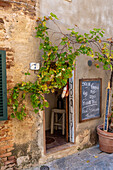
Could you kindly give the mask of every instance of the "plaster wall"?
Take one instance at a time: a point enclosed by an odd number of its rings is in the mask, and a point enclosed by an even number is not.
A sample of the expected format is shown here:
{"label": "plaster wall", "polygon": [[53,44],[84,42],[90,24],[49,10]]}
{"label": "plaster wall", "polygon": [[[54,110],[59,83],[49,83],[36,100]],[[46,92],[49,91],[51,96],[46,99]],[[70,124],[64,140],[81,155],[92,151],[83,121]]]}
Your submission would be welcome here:
{"label": "plaster wall", "polygon": [[85,30],[89,30],[95,28],[104,28],[106,32],[106,36],[112,36],[113,34],[113,28],[112,30],[113,24],[112,20],[113,12],[113,5],[112,1],[102,0],[79,0],[73,0],[70,2],[69,2],[65,0],[53,0],[55,1],[49,0],[40,0],[40,12],[41,16],[45,15],[49,15],[51,11],[52,12],[57,15],[57,16],[63,24],[67,24],[68,26],[72,26],[72,27],[76,24],[79,28]]}
{"label": "plaster wall", "polygon": [[[77,60],[76,64],[75,73],[75,118],[76,143],[72,148],[68,148],[67,150],[60,151],[56,153],[50,155],[46,155],[44,156],[40,159],[40,163],[46,162],[46,161],[54,159],[59,158],[68,154],[68,155],[73,153],[80,149],[93,145],[97,142],[96,127],[98,125],[104,122],[103,121],[103,120],[105,108],[105,99],[107,84],[108,81],[110,76],[110,72],[108,71],[103,70],[103,68],[102,64],[100,64],[100,68],[96,69],[95,65],[96,63],[94,60],[89,57],[81,55]],[[113,4],[111,1],[103,0],[98,1],[98,0],[95,1],[91,0],[78,0],[67,1],[63,0],[41,0],[40,3],[40,16],[47,16],[52,12],[57,15],[59,19],[58,23],[60,27],[63,31],[67,32],[66,29],[75,27],[75,31],[79,31],[81,33],[87,32],[92,29],[95,28],[100,28],[105,29],[105,37],[109,37],[113,36],[113,31],[112,29],[113,25],[112,18],[113,13],[112,8],[113,8]],[[102,78],[102,111],[101,118],[81,123],[79,123],[79,79],[83,79],[88,78]],[[54,30],[56,30],[56,27],[51,24],[49,21],[48,25]],[[88,66],[88,62],[89,58],[93,63],[91,67]],[[53,38],[53,42],[55,42],[55,39]]]}

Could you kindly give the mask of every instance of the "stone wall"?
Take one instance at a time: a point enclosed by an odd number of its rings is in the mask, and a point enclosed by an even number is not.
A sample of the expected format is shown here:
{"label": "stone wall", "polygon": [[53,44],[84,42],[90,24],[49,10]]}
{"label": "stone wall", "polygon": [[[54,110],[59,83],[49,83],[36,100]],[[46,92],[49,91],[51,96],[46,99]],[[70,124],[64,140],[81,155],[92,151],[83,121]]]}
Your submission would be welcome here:
{"label": "stone wall", "polygon": [[[35,80],[36,76],[35,76],[34,72],[29,70],[29,62],[38,62],[40,61],[38,49],[38,41],[35,36],[36,32],[35,33],[36,19],[38,16],[38,11],[39,13],[38,6],[39,6],[38,1],[32,0],[1,0],[0,3],[0,50],[6,50],[6,60],[7,82],[7,90],[15,86],[15,84],[24,80],[28,81],[30,79],[23,74],[28,70],[31,74],[30,80]],[[4,121],[0,121],[0,170],[11,169],[15,167],[22,169],[24,166],[28,166],[33,163],[38,162],[40,155],[40,150],[38,146],[37,139],[39,129],[41,121],[40,115],[34,115],[33,110],[29,102],[29,97],[26,102],[28,103],[27,110],[27,116],[24,121],[19,121],[15,119],[11,119],[9,115],[13,112],[9,106],[8,109],[8,120]],[[7,93],[7,97],[9,97],[9,93]]]}
{"label": "stone wall", "polygon": [[[15,156],[11,156],[13,155],[12,152],[14,148],[13,136],[12,129],[12,122],[11,120],[6,120],[8,121],[0,121],[0,165],[1,169],[6,169],[7,167],[10,168],[15,166],[15,162],[16,162]],[[6,61],[7,77],[7,89],[8,89],[12,88],[14,84],[14,80],[13,79],[12,74],[9,73],[10,68],[14,66],[14,60],[13,51],[12,49],[7,47],[6,49],[6,47],[2,48],[0,46],[0,50],[5,50],[6,52]],[[0,30],[1,32],[5,33],[4,21],[1,17],[0,21],[1,25],[0,26],[1,29]],[[2,41],[2,35],[1,37],[0,36],[2,42],[3,40],[4,42],[4,37]],[[7,118],[9,119],[9,117]]]}
{"label": "stone wall", "polygon": [[15,156],[11,156],[13,155],[12,152],[14,149],[13,135],[12,130],[12,125],[10,120],[6,121],[4,123],[0,123],[0,168],[2,169],[11,168],[15,166],[15,162],[16,162]]}

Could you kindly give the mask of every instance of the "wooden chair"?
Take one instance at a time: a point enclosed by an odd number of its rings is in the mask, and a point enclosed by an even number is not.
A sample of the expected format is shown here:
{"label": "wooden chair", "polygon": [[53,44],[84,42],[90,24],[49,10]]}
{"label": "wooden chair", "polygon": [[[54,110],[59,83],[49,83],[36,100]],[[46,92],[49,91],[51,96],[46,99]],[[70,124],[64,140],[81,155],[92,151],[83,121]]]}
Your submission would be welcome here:
{"label": "wooden chair", "polygon": [[[52,109],[51,120],[51,134],[55,133],[54,132],[54,126],[56,126],[56,131],[57,129],[57,127],[60,126],[62,127],[62,135],[66,134],[65,133],[65,117],[66,111],[63,109]],[[62,114],[62,117],[61,124],[58,119],[58,114]]]}

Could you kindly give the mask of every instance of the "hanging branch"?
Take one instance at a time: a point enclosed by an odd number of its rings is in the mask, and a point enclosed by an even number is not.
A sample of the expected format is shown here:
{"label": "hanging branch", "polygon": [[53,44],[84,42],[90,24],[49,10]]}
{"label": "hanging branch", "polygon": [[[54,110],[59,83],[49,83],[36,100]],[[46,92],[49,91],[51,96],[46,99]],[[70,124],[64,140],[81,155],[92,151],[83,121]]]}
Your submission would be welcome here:
{"label": "hanging branch", "polygon": [[[26,108],[24,100],[26,99],[28,92],[30,95],[31,103],[33,107],[35,113],[39,113],[39,110],[43,110],[46,108],[44,107],[49,107],[49,103],[47,101],[44,96],[44,94],[49,94],[50,92],[54,92],[56,88],[60,89],[67,84],[68,79],[71,78],[72,74],[72,70],[76,69],[75,68],[75,65],[76,57],[81,55],[79,54],[81,54],[89,56],[102,63],[103,63],[103,68],[106,70],[112,70],[113,63],[112,62],[113,56],[111,48],[111,40],[102,40],[103,34],[104,36],[104,32],[103,30],[94,28],[93,30],[88,33],[80,34],[73,29],[75,28],[69,29],[68,28],[69,34],[63,32],[59,26],[54,19],[58,19],[56,15],[52,13],[51,13],[49,17],[44,16],[44,19],[38,18],[37,21],[38,26],[36,27],[37,33],[36,32],[36,37],[41,40],[40,43],[39,50],[43,51],[42,59],[43,57],[43,64],[40,69],[37,75],[37,80],[34,82],[29,82],[31,81],[18,83],[14,88],[10,90],[10,96],[8,104],[9,104],[12,109],[12,118],[16,117],[20,120],[22,120],[26,115]],[[57,26],[60,36],[61,34],[62,36],[58,42],[58,45],[53,43],[50,41],[49,32],[49,27],[47,27],[47,23],[49,19],[50,20]],[[57,32],[53,32],[52,37],[52,41],[53,39],[53,35],[58,32],[57,30]],[[96,47],[98,51],[95,51],[94,47]],[[99,66],[97,63],[96,65],[97,69]],[[26,73],[24,74],[28,75],[31,73]],[[19,100],[22,99],[20,104]],[[109,44],[110,48],[109,48],[107,44]],[[54,63],[54,65],[51,64]],[[113,71],[112,74],[113,76]]]}

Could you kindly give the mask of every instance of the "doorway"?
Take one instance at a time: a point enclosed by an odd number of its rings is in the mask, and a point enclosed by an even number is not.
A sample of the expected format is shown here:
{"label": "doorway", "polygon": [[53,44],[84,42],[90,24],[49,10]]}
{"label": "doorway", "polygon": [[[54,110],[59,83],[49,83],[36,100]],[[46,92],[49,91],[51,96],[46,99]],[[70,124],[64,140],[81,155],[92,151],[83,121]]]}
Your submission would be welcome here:
{"label": "doorway", "polygon": [[[75,122],[74,117],[74,80],[74,73],[73,71],[73,76],[71,79],[70,78],[68,83],[69,89],[69,95],[64,97],[65,98],[60,97],[62,96],[63,88],[61,89],[56,89],[54,93],[46,94],[45,96],[47,100],[49,103],[49,108],[46,108],[45,111],[45,147],[46,153],[47,153],[56,148],[57,151],[57,148],[65,145],[69,143],[69,142],[73,143],[75,142],[75,138],[74,123]],[[57,110],[59,111],[54,113],[54,117],[53,134],[51,130],[52,116],[52,111],[55,111],[52,109],[59,109]],[[65,120],[64,127],[64,134],[63,132],[63,128],[62,124],[63,120],[63,114],[57,112],[61,112],[60,111],[64,110],[65,112],[65,117],[64,122]]]}

